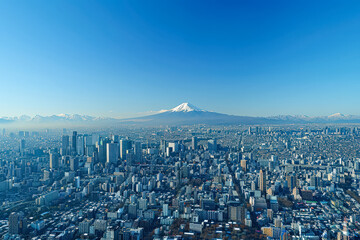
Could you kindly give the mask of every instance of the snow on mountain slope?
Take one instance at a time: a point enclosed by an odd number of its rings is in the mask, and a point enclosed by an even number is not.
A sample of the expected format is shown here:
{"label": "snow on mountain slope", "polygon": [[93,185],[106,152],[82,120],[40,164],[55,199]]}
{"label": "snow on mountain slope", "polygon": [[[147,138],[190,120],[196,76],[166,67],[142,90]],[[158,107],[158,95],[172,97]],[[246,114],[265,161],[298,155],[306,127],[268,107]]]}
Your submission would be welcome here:
{"label": "snow on mountain slope", "polygon": [[189,103],[183,103],[174,108],[169,111],[174,112],[186,112],[199,111],[203,112],[205,111]]}

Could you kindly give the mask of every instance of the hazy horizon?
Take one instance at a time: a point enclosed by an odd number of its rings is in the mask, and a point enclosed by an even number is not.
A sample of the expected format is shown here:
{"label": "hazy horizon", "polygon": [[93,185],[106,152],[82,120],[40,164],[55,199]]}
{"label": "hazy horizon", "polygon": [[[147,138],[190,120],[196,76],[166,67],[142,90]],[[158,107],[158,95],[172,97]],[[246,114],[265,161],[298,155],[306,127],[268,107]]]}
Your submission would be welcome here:
{"label": "hazy horizon", "polygon": [[[26,114],[11,116],[0,116],[0,118],[14,118],[29,117],[33,118],[37,116],[41,116],[45,117],[54,116],[74,115],[87,116],[102,118],[109,118],[120,119],[135,118],[144,116],[148,116],[161,113],[167,111],[168,111],[178,106],[179,105],[171,107],[164,109],[166,108],[159,110],[151,110],[143,112],[139,112],[127,113],[126,115],[120,116],[103,116],[86,114],[76,113],[61,113],[44,115],[36,114],[32,114],[30,115]],[[297,114],[286,114],[266,115],[249,115],[233,114],[222,112],[217,112],[218,113],[239,116],[263,117],[285,116],[297,116],[318,117],[325,117],[340,114],[346,116],[360,116],[360,114],[350,114],[342,112],[335,112],[325,115],[319,115]],[[213,111],[208,109],[201,108],[199,109],[211,112],[215,112],[217,111]],[[197,107],[199,106],[194,105]]]}

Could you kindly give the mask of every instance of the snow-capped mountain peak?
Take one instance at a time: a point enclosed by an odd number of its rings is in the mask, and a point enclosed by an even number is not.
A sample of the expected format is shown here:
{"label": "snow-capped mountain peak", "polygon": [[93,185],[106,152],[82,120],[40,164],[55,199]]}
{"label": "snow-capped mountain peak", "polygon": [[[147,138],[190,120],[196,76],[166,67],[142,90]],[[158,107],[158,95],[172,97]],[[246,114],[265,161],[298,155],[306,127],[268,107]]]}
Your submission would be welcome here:
{"label": "snow-capped mountain peak", "polygon": [[341,118],[346,116],[340,113],[336,113],[334,114],[333,114],[327,117],[330,118]]}
{"label": "snow-capped mountain peak", "polygon": [[183,103],[174,108],[169,111],[174,112],[184,112],[201,111],[205,111],[189,103]]}

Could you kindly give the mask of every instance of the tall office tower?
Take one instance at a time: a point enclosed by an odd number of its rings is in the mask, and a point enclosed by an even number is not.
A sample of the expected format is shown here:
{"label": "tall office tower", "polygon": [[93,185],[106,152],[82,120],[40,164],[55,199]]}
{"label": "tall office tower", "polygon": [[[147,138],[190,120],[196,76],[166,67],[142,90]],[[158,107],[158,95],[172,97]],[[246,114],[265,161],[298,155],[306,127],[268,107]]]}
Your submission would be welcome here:
{"label": "tall office tower", "polygon": [[138,162],[141,161],[142,153],[142,147],[140,142],[135,142],[134,145],[134,154],[137,162],[138,160]]}
{"label": "tall office tower", "polygon": [[92,135],[89,135],[85,134],[84,137],[84,143],[85,147],[93,145],[92,139]]}
{"label": "tall office tower", "polygon": [[160,143],[160,149],[163,154],[167,153],[166,152],[167,144],[165,140],[161,140]]}
{"label": "tall office tower", "polygon": [[247,169],[247,160],[246,161],[245,159],[241,160],[241,164],[240,162],[241,166],[242,169],[245,173]]}
{"label": "tall office tower", "polygon": [[212,139],[208,140],[208,150],[211,152],[216,152],[217,150],[217,143],[216,139]]}
{"label": "tall office tower", "polygon": [[192,149],[195,150],[197,149],[198,145],[198,141],[197,137],[193,136],[192,139]]}
{"label": "tall office tower", "polygon": [[260,177],[259,175],[260,180],[259,183],[260,187],[260,191],[264,193],[266,192],[266,172],[262,170],[260,170]]}
{"label": "tall office tower", "polygon": [[14,212],[12,212],[9,217],[9,224],[8,222],[9,228],[9,234],[19,234],[19,214]]}
{"label": "tall office tower", "polygon": [[119,145],[116,143],[107,143],[106,146],[106,162],[109,163],[116,163],[118,161],[119,155]]}
{"label": "tall office tower", "polygon": [[120,158],[124,160],[125,158],[126,160],[126,151],[131,149],[131,145],[132,145],[130,140],[124,139],[126,140],[122,139],[124,140],[120,140]]}
{"label": "tall office tower", "polygon": [[94,155],[93,154],[95,150],[95,144],[93,144],[93,138],[92,140],[93,136],[91,135],[84,135],[84,139],[85,151],[84,153],[85,155],[90,157]]}
{"label": "tall office tower", "polygon": [[62,138],[62,147],[61,149],[62,153],[60,154],[65,155],[69,155],[70,151],[70,139],[68,135],[63,135]]}
{"label": "tall office tower", "polygon": [[21,155],[24,155],[25,151],[26,144],[25,139],[21,139],[20,141],[20,145],[19,150]]}
{"label": "tall office tower", "polygon": [[77,148],[77,131],[73,131],[72,140],[72,147],[71,152],[74,154],[76,154]]}
{"label": "tall office tower", "polygon": [[59,167],[59,159],[57,154],[55,153],[50,153],[50,167],[51,169],[55,169]]}
{"label": "tall office tower", "polygon": [[289,175],[287,176],[286,177],[286,178],[288,185],[289,190],[292,191],[294,187],[295,189],[296,185],[296,177],[293,175]]}
{"label": "tall office tower", "polygon": [[318,178],[317,177],[313,175],[313,176],[310,177],[310,186],[313,187],[317,188],[318,186]]}
{"label": "tall office tower", "polygon": [[78,157],[72,157],[70,160],[70,167],[71,171],[77,171],[79,166],[79,161]]}
{"label": "tall office tower", "polygon": [[99,162],[101,163],[105,163],[106,161],[107,155],[106,153],[107,143],[111,143],[112,142],[108,139],[100,139],[97,145],[98,154]]}
{"label": "tall office tower", "polygon": [[85,149],[85,155],[89,157],[92,157],[94,154],[95,150],[95,146],[93,145],[87,145]]}
{"label": "tall office tower", "polygon": [[79,155],[83,155],[85,154],[85,150],[84,137],[83,135],[78,135],[77,138],[76,149],[76,153]]}

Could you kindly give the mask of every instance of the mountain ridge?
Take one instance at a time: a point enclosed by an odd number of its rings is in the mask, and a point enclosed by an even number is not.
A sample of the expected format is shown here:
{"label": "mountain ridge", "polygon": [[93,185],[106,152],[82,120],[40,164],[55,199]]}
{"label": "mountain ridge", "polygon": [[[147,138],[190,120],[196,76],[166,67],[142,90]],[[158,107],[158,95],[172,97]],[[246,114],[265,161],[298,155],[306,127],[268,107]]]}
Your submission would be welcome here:
{"label": "mountain ridge", "polygon": [[354,115],[345,115],[340,113],[336,113],[328,116],[317,116],[313,117],[305,115],[282,115],[266,117],[257,117],[232,115],[204,110],[188,102],[185,102],[177,106],[168,110],[162,110],[151,115],[131,118],[125,118],[121,119],[108,117],[96,117],[87,115],[73,114],[65,114],[65,113],[54,115],[45,116],[37,115],[33,117],[22,115],[18,117],[0,117],[0,124],[8,124],[12,123],[25,124],[54,124],[58,123],[99,124],[147,124],[151,125],[186,124],[244,124],[248,125],[255,124],[282,124],[313,123],[360,123],[360,116]]}

